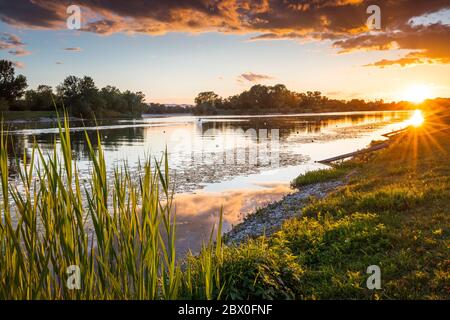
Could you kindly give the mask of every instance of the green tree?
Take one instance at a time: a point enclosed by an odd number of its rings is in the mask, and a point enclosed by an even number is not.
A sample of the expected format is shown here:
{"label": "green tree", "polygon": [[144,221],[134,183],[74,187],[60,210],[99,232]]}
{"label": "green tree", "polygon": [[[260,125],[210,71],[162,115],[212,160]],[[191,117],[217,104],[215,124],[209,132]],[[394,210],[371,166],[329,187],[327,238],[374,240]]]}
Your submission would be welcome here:
{"label": "green tree", "polygon": [[80,83],[81,79],[75,76],[71,75],[71,76],[66,77],[62,83],[58,86],[57,87],[57,92],[59,96],[63,98],[66,102],[72,102],[70,101],[79,97],[81,93],[80,87]]}
{"label": "green tree", "polygon": [[57,88],[58,95],[62,97],[65,105],[73,116],[79,116],[85,118],[91,118],[95,115],[102,116],[103,114],[105,102],[99,94],[98,88],[96,86],[94,81],[91,77],[85,76],[81,78],[74,76],[67,76],[64,80]]}
{"label": "green tree", "polygon": [[15,70],[12,62],[5,60],[0,60],[0,97],[9,102],[11,102],[23,96],[25,90],[27,86],[27,82],[25,76],[21,75],[15,76]]}
{"label": "green tree", "polygon": [[110,118],[128,116],[136,117],[140,116],[147,106],[144,103],[145,95],[141,92],[132,92],[128,90],[123,92],[112,86],[107,86],[99,90],[96,86],[94,81],[91,77],[85,76],[82,79],[75,76],[68,76],[57,88],[57,92],[62,98],[66,106],[70,111],[73,116],[80,116],[84,118],[91,118],[95,116],[97,118]]}
{"label": "green tree", "polygon": [[45,85],[39,85],[36,90],[29,90],[25,92],[25,102],[27,109],[35,111],[50,111],[54,110],[53,95],[53,91],[51,86]]}
{"label": "green tree", "polygon": [[138,92],[134,93],[128,90],[123,93],[124,98],[127,103],[127,108],[126,112],[129,113],[134,116],[139,115],[141,115],[145,108],[144,102],[145,96],[142,92]]}
{"label": "green tree", "polygon": [[209,92],[203,92],[199,93],[195,99],[195,103],[198,105],[209,105],[214,107],[215,106],[219,103],[220,103],[221,99],[219,95],[212,91],[207,91]]}
{"label": "green tree", "polygon": [[217,108],[221,106],[222,104],[222,98],[214,92],[210,91],[206,92],[203,92],[199,93],[195,99],[196,107],[194,111],[195,114],[216,114],[217,112]]}

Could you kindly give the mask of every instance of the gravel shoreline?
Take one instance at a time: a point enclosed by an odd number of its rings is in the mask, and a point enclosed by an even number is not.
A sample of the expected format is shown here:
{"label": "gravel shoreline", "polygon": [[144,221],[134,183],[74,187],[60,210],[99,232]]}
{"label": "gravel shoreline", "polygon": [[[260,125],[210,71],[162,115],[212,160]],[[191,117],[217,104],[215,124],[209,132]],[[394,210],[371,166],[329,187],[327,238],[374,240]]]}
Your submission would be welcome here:
{"label": "gravel shoreline", "polygon": [[319,183],[304,187],[297,191],[287,195],[281,200],[268,205],[247,216],[244,221],[234,227],[224,235],[224,240],[227,245],[237,245],[249,239],[258,237],[264,235],[269,236],[279,230],[285,220],[296,217],[301,216],[301,209],[307,204],[310,197],[321,198],[325,197],[329,193],[333,191],[338,187],[345,183],[340,180],[326,182]]}

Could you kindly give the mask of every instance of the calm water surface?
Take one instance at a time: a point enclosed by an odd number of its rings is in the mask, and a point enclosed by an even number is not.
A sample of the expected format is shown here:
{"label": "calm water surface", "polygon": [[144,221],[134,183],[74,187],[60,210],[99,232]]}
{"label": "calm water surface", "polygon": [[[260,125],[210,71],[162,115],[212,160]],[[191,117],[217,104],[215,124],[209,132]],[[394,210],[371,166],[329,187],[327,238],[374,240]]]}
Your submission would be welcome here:
{"label": "calm water surface", "polygon": [[[93,140],[99,130],[109,170],[126,161],[131,171],[137,171],[138,163],[149,156],[159,158],[167,147],[172,180],[175,184],[178,231],[178,252],[183,253],[190,249],[195,252],[209,235],[222,207],[224,216],[224,231],[228,230],[256,208],[277,200],[292,191],[289,187],[290,181],[301,173],[325,167],[315,161],[364,148],[373,140],[382,140],[381,134],[406,127],[411,112],[360,112],[356,113],[340,113],[255,116],[211,116],[205,117],[183,116],[170,116],[164,117],[146,116],[140,120],[120,120],[100,121],[96,125],[89,123],[71,122],[71,131],[74,156],[85,180],[89,178],[90,166],[87,147],[84,141],[85,128]],[[14,122],[9,124],[16,153],[21,154],[25,151],[30,157],[32,144],[35,138],[43,151],[48,152],[53,151],[55,138],[59,149],[57,130],[51,122],[27,123]]]}

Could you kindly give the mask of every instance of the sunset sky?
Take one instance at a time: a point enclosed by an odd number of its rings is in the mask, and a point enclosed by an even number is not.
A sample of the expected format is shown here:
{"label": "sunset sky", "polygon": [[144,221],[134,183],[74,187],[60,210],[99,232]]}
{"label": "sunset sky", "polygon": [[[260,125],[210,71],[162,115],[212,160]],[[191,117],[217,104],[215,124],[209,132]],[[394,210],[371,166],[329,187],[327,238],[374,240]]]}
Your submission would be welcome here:
{"label": "sunset sky", "polygon": [[[414,95],[450,97],[450,0],[400,1],[324,0],[302,1],[281,0],[275,1],[221,0],[112,1],[0,0],[0,58],[15,61],[18,73],[25,74],[32,89],[41,84],[58,85],[67,75],[92,76],[99,87],[111,84],[122,90],[143,91],[148,101],[164,103],[192,103],[198,92],[211,90],[224,97],[238,93],[257,83],[270,85],[280,83],[295,91],[318,90],[329,97],[348,99],[357,98],[394,100],[407,99],[414,100]],[[80,30],[68,30],[66,26],[66,7],[71,4],[80,5],[82,21]],[[381,9],[381,30],[371,31],[366,27],[367,6],[377,4]]]}

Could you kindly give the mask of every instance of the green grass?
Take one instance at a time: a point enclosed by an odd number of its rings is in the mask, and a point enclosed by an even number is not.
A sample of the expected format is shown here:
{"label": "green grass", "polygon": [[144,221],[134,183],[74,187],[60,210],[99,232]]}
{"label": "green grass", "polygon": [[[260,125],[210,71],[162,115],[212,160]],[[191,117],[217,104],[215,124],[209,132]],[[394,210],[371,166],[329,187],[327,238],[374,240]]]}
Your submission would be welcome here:
{"label": "green grass", "polygon": [[41,118],[57,118],[57,116],[56,112],[52,111],[8,111],[0,113],[0,118],[4,118],[2,119],[6,121],[19,120],[35,120]]}
{"label": "green grass", "polygon": [[[217,242],[209,241],[195,260],[196,273],[191,272],[193,259],[188,259],[183,269],[176,257],[175,243],[176,229],[175,217],[172,208],[172,194],[169,189],[169,178],[167,156],[160,160],[147,160],[140,167],[139,180],[134,182],[126,165],[116,168],[112,179],[108,178],[102,146],[95,150],[86,134],[91,160],[91,180],[86,185],[81,182],[76,162],[73,158],[67,117],[62,128],[60,124],[59,139],[62,157],[55,152],[45,156],[35,143],[30,157],[23,155],[23,163],[19,164],[19,154],[16,158],[21,184],[9,184],[8,137],[2,132],[0,142],[0,172],[2,189],[0,231],[0,299],[168,299],[189,298],[210,299],[219,297],[215,292],[220,291],[221,285],[218,265],[213,261],[220,261],[221,252],[220,221]],[[67,269],[74,264],[80,268],[81,290],[72,290],[66,285],[68,278]],[[92,223],[93,235],[87,231],[88,221]],[[35,156],[39,159],[39,166],[34,162]],[[19,190],[18,185],[24,188]]]}
{"label": "green grass", "polygon": [[[386,149],[345,164],[345,170],[356,170],[355,174],[347,175],[347,184],[323,199],[312,199],[302,211],[302,217],[287,221],[280,230],[269,238],[262,237],[237,246],[223,246],[220,235],[221,221],[216,242],[210,239],[198,255],[190,255],[184,260],[175,260],[176,222],[171,209],[172,197],[169,187],[167,159],[147,161],[141,166],[139,181],[134,182],[126,166],[116,169],[112,181],[108,178],[102,149],[91,150],[92,179],[87,186],[80,182],[76,162],[73,158],[67,121],[59,136],[63,158],[55,154],[44,156],[36,145],[32,151],[42,162],[40,171],[24,157],[19,174],[25,190],[18,190],[15,185],[9,184],[7,137],[2,135],[0,143],[0,165],[2,197],[0,204],[3,215],[0,226],[0,299],[304,299],[449,299],[450,267],[449,251],[450,241],[450,136],[447,131],[421,135],[428,127],[413,131]],[[67,266],[75,264],[81,267],[81,290],[68,290],[65,284]],[[368,290],[366,268],[377,264],[381,268],[382,290]],[[337,175],[325,173],[308,181],[324,181]],[[90,219],[93,224],[94,238],[89,238],[85,227]],[[83,193],[88,200],[87,204],[82,201]]]}
{"label": "green grass", "polygon": [[308,185],[340,179],[349,174],[351,170],[355,168],[355,164],[349,163],[343,162],[345,163],[339,164],[329,168],[310,171],[300,175],[295,179],[291,183],[291,187],[296,188],[300,188]]}
{"label": "green grass", "polygon": [[[411,132],[385,150],[348,162],[345,166],[357,168],[356,173],[348,177],[348,183],[323,199],[311,199],[309,204],[304,208],[302,217],[287,221],[279,231],[268,239],[260,238],[233,248],[225,248],[221,274],[225,285],[224,296],[232,298],[242,298],[349,299],[449,299],[450,267],[450,257],[448,249],[450,245],[450,135],[446,132],[423,133],[433,131],[430,124]],[[332,172],[311,173],[301,177],[301,185],[341,177],[345,174],[333,168]],[[371,264],[380,266],[382,288],[378,290],[368,290],[366,283],[368,276],[366,270]]]}

